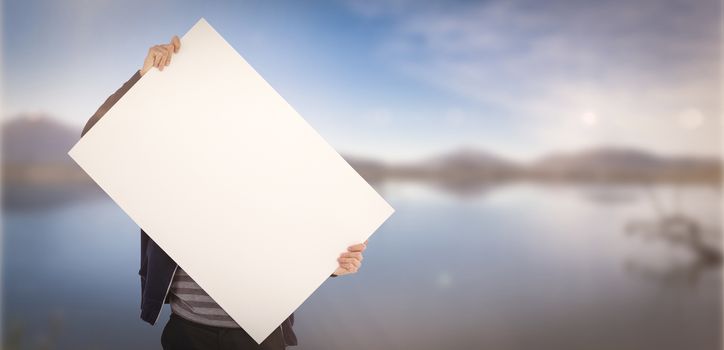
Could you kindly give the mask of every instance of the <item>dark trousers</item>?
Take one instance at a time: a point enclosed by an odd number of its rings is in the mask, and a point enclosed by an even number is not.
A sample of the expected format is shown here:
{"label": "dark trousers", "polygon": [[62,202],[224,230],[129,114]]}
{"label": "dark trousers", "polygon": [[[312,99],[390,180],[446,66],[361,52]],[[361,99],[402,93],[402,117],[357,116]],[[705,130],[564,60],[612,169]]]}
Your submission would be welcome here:
{"label": "dark trousers", "polygon": [[162,345],[164,350],[253,350],[281,350],[285,349],[283,336],[280,326],[266,339],[261,344],[257,344],[242,328],[224,328],[205,325],[190,321],[172,313],[170,318],[163,330],[161,340]]}

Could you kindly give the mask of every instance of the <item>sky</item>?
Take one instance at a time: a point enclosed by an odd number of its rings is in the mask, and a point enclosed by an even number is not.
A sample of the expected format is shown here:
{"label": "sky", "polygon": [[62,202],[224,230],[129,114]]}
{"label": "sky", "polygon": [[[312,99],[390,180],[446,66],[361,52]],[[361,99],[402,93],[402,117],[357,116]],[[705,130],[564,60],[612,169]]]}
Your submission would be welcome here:
{"label": "sky", "polygon": [[43,113],[79,129],[105,99],[140,68],[149,46],[166,42],[175,34],[181,36],[202,16],[334,147],[343,153],[394,161],[410,161],[462,148],[476,148],[526,162],[551,152],[565,152],[600,146],[631,147],[666,155],[719,155],[721,126],[720,95],[720,3],[714,0],[447,1],[377,0],[313,1],[268,1],[12,0],[3,2],[3,118]]}

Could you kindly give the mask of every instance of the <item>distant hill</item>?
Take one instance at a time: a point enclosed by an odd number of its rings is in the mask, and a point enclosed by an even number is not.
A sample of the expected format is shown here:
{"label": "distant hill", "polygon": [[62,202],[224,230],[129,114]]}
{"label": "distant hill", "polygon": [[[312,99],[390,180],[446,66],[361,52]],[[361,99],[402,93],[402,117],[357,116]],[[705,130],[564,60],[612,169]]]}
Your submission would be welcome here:
{"label": "distant hill", "polygon": [[460,183],[478,182],[482,180],[489,181],[495,181],[501,179],[511,179],[518,176],[521,172],[521,166],[513,162],[489,152],[471,148],[463,148],[436,155],[413,163],[388,165],[386,176],[401,179],[412,178],[438,182],[442,181]]}
{"label": "distant hill", "polygon": [[79,131],[74,128],[67,126],[46,115],[21,115],[4,123],[1,130],[2,144],[2,162],[3,182],[4,186],[31,185],[53,186],[71,184],[91,184],[90,178],[71,160],[67,153],[80,137]]}
{"label": "distant hill", "polygon": [[[526,164],[519,164],[489,152],[472,148],[464,148],[441,154],[415,162],[392,164],[369,158],[344,155],[349,164],[369,182],[374,183],[390,180],[407,180],[422,181],[455,193],[468,196],[493,188],[502,182],[520,180],[574,182],[667,182],[676,181],[717,183],[721,181],[721,162],[715,158],[679,157],[667,157],[640,150],[610,147],[600,147],[574,152],[553,154]],[[46,115],[20,115],[5,122],[2,126],[3,203],[6,210],[19,210],[52,206],[92,196],[97,196],[103,193],[66,153],[80,139],[80,127],[73,127],[60,123]]]}
{"label": "distant hill", "polygon": [[538,178],[565,180],[605,180],[628,181],[636,180],[651,181],[719,181],[721,174],[721,162],[716,158],[709,158],[672,156],[666,157],[639,150],[614,147],[599,147],[571,153],[563,153],[547,156],[529,166],[527,171],[529,177]]}
{"label": "distant hill", "polygon": [[[721,163],[717,158],[677,157],[663,156],[640,150],[616,147],[599,147],[574,152],[553,154],[526,164],[519,164],[490,152],[467,147],[441,154],[415,162],[403,164],[388,164],[375,159],[344,155],[345,160],[370,182],[388,179],[413,179],[464,186],[481,182],[502,181],[521,179],[533,180],[580,181],[720,181],[721,173]],[[2,124],[3,170],[5,184],[52,184],[79,183],[93,184],[66,153],[80,138],[80,127],[72,127],[60,123],[47,115],[21,115]]]}
{"label": "distant hill", "polygon": [[101,193],[86,174],[79,168],[67,154],[68,151],[80,137],[79,129],[65,125],[46,115],[20,115],[5,122],[1,129],[2,144],[3,206],[5,210],[19,210],[49,207],[89,196],[96,196]]}
{"label": "distant hill", "polygon": [[438,155],[420,163],[419,165],[436,171],[445,173],[470,172],[491,174],[504,173],[509,173],[518,170],[519,166],[508,160],[488,152],[471,148],[463,148],[449,153]]}
{"label": "distant hill", "polygon": [[2,164],[69,164],[73,162],[66,153],[80,138],[80,130],[64,125],[46,115],[21,115],[8,121],[2,125]]}
{"label": "distant hill", "polygon": [[390,169],[388,165],[383,162],[373,159],[347,155],[342,155],[345,160],[363,177],[368,181],[371,182],[382,180],[389,174]]}

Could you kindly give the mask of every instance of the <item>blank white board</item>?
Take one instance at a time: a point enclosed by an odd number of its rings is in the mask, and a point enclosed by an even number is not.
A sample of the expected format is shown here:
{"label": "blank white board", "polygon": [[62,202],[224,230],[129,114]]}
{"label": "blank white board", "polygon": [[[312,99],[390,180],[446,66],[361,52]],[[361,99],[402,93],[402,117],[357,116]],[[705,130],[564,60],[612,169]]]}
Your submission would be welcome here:
{"label": "blank white board", "polygon": [[349,245],[365,241],[394,211],[364,180],[205,20],[201,19],[181,38],[181,48],[163,72],[153,69],[146,73],[68,153],[108,195],[176,261],[245,330],[260,343],[312,294],[338,266],[337,258]]}

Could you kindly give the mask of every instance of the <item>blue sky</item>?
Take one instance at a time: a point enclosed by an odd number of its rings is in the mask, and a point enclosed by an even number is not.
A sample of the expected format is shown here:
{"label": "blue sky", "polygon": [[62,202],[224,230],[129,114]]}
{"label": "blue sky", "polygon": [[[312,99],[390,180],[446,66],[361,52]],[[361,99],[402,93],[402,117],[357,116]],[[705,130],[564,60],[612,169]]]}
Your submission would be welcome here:
{"label": "blue sky", "polygon": [[462,147],[476,147],[525,161],[550,151],[569,151],[603,144],[642,148],[664,154],[719,154],[720,113],[719,102],[719,2],[705,1],[468,1],[354,0],[334,2],[266,1],[214,1],[10,0],[3,3],[3,69],[4,117],[43,112],[79,128],[105,99],[139,68],[148,47],[187,30],[203,16],[334,146],[342,152],[391,160],[411,160]]}

